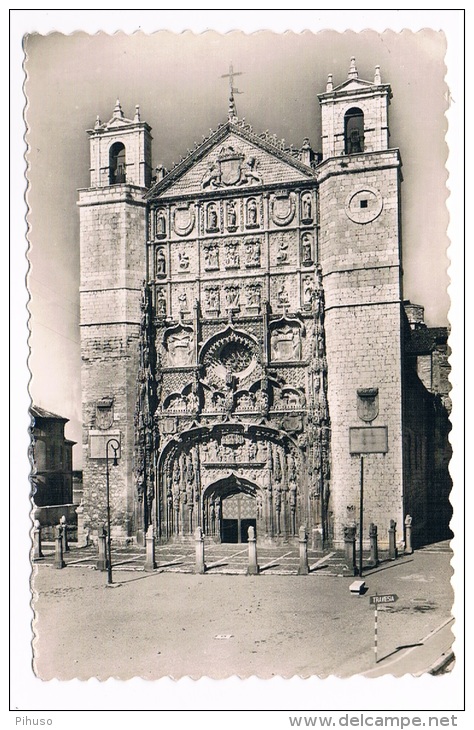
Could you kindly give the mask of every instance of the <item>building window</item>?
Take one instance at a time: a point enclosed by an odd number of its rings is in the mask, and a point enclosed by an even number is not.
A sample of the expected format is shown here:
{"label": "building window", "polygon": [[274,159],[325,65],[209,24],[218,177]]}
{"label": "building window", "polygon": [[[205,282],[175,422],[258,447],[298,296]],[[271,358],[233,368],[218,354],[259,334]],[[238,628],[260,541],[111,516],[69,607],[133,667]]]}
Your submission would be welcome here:
{"label": "building window", "polygon": [[345,115],[344,120],[345,154],[354,154],[364,152],[364,115],[361,109],[354,107],[348,110]]}
{"label": "building window", "polygon": [[121,142],[116,142],[111,147],[109,153],[109,184],[113,185],[127,182],[126,181],[126,161],[125,146]]}

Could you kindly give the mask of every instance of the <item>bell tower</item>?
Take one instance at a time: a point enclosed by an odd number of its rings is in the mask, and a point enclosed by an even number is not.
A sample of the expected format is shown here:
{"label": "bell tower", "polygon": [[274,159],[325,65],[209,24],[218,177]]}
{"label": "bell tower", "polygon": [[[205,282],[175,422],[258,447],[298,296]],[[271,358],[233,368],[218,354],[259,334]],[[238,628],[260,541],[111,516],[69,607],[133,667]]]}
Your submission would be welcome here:
{"label": "bell tower", "polygon": [[146,275],[145,247],[146,237],[146,204],[144,196],[151,181],[151,127],[141,120],[138,105],[132,120],[125,117],[118,100],[110,120],[103,124],[98,117],[93,129],[88,130],[90,149],[90,187],[79,191],[80,227],[80,311],[82,364],[84,523],[93,533],[100,529],[106,518],[106,450],[108,441],[114,437],[120,444],[118,466],[110,466],[110,502],[112,533],[117,537],[127,537],[133,529],[132,457],[133,453],[133,416],[135,404],[140,316],[141,287]]}
{"label": "bell tower", "polygon": [[332,505],[336,544],[342,545],[344,528],[359,524],[360,457],[350,444],[350,434],[382,450],[364,455],[364,542],[368,543],[369,523],[377,524],[381,545],[388,540],[387,513],[396,521],[402,535],[403,513],[402,445],[402,345],[401,338],[402,316],[400,208],[401,158],[398,150],[389,148],[388,107],[391,96],[390,85],[382,83],[380,69],[376,66],[373,82],[360,79],[353,57],[346,81],[335,87],[330,74],[325,92],[318,96],[321,105],[323,162],[318,166],[320,227],[319,242],[326,303],[325,313],[329,400],[332,432]]}

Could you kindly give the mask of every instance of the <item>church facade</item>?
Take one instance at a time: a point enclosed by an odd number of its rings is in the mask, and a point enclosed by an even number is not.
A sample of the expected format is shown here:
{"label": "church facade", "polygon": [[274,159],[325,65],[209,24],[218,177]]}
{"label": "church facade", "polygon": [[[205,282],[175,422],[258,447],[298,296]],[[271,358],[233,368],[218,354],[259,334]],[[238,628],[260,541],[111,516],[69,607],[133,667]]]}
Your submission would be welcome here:
{"label": "church facade", "polygon": [[364,539],[368,542],[370,522],[376,524],[382,545],[387,542],[391,519],[397,523],[400,544],[413,490],[407,489],[408,463],[404,448],[404,391],[406,320],[402,292],[400,209],[401,160],[399,150],[389,148],[388,112],[391,90],[376,67],[373,82],[361,80],[353,58],[346,81],[336,86],[331,76],[319,97],[322,119],[322,153],[313,151],[308,138],[297,150],[267,133],[259,134],[237,116],[231,87],[228,118],[169,172],[158,168],[152,173],[150,127],[141,120],[138,106],[134,118],[126,119],[118,101],[110,121],[90,129],[91,186],[80,191],[81,245],[81,329],[84,448],[83,486],[85,523],[94,532],[106,520],[105,461],[110,444],[120,444],[118,466],[111,466],[110,493],[112,535],[119,539],[136,538],[140,543],[151,525],[159,542],[190,539],[199,525],[208,539],[245,543],[249,525],[255,528],[258,541],[296,541],[300,526],[306,526],[314,546],[342,546],[346,527],[358,523],[361,470],[364,482]]}

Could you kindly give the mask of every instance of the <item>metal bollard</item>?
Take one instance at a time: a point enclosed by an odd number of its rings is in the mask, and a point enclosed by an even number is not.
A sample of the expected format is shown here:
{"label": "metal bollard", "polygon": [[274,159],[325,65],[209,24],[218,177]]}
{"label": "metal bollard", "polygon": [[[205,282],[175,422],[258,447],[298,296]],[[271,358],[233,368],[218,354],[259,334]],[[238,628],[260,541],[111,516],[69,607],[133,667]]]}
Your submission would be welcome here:
{"label": "metal bollard", "polygon": [[299,562],[298,575],[305,575],[309,574],[308,555],[307,544],[308,540],[306,528],[302,525],[299,529]]}
{"label": "metal bollard", "polygon": [[156,569],[157,565],[155,559],[155,536],[154,529],[151,524],[148,528],[146,535],[146,555],[144,569],[146,571],[152,571]]}
{"label": "metal bollard", "polygon": [[350,525],[348,526],[344,526],[344,546],[346,566],[345,570],[343,572],[347,575],[357,575],[356,560],[356,525]]}
{"label": "metal bollard", "polygon": [[63,553],[65,553],[69,551],[68,539],[68,535],[67,534],[68,528],[66,520],[66,517],[63,515],[60,519],[60,523],[63,529],[62,528],[63,549]]}
{"label": "metal bollard", "polygon": [[392,519],[390,522],[390,526],[388,531],[389,543],[389,558],[394,561],[397,557],[396,538],[396,521]]}
{"label": "metal bollard", "polygon": [[195,566],[195,573],[200,574],[205,574],[204,545],[204,539],[201,526],[197,526],[195,530],[194,534],[195,542],[196,557]]}
{"label": "metal bollard", "polygon": [[54,567],[58,569],[64,568],[66,564],[63,559],[63,535],[62,537],[63,528],[61,524],[56,527],[55,550]]}
{"label": "metal bollard", "polygon": [[257,575],[259,572],[259,568],[257,560],[257,553],[255,531],[254,527],[250,526],[248,529],[248,553],[249,563],[247,571],[247,575]]}
{"label": "metal bollard", "polygon": [[45,558],[42,552],[41,539],[41,526],[39,520],[34,520],[33,539],[33,561],[37,561]]}
{"label": "metal bollard", "polygon": [[409,554],[413,554],[412,539],[412,517],[408,514],[405,519],[405,553]]}
{"label": "metal bollard", "polygon": [[106,526],[102,526],[102,532],[98,536],[98,558],[96,566],[98,570],[103,571],[107,570],[107,554],[106,541],[107,533],[105,527]]}
{"label": "metal bollard", "polygon": [[378,528],[374,523],[370,523],[369,527],[370,549],[370,563],[371,567],[375,567],[379,565],[378,552]]}

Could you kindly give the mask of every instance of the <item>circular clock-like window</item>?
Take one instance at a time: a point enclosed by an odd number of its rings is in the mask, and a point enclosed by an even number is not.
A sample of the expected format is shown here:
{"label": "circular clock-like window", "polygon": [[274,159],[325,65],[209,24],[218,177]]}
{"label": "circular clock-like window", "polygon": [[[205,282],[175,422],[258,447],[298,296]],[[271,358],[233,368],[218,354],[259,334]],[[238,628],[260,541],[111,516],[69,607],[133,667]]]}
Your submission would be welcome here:
{"label": "circular clock-like window", "polygon": [[363,224],[371,222],[379,216],[383,207],[383,201],[382,196],[378,190],[368,187],[359,189],[348,196],[345,205],[345,211],[350,220],[356,223]]}

